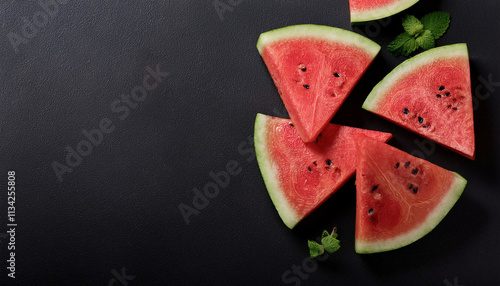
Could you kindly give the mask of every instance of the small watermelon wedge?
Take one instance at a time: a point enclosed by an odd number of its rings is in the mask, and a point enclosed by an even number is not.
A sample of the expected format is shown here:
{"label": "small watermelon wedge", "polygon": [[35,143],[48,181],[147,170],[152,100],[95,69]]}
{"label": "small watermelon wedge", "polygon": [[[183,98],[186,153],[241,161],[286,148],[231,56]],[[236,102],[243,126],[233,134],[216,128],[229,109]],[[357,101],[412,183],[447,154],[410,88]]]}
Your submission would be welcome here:
{"label": "small watermelon wedge", "polygon": [[444,169],[420,158],[414,157],[400,150],[381,142],[360,134],[358,138],[358,163],[356,171],[356,191],[357,195],[355,235],[355,249],[357,253],[376,253],[396,249],[410,244],[424,236],[438,225],[460,197],[466,185],[467,181],[458,174]]}
{"label": "small watermelon wedge", "polygon": [[375,86],[363,104],[363,108],[414,132],[438,143],[471,159],[475,158],[475,142],[472,99],[468,50],[466,44],[455,44],[431,49],[413,57],[400,64]]}
{"label": "small watermelon wedge", "polygon": [[349,0],[350,14],[352,24],[357,23],[370,21],[384,18],[398,13],[410,7],[419,1],[417,0],[380,0],[376,1],[370,0]]}
{"label": "small watermelon wedge", "polygon": [[389,133],[367,130],[331,124],[327,125],[315,142],[309,143],[304,143],[299,136],[296,128],[290,119],[282,119],[261,114],[257,114],[255,122],[254,141],[257,160],[268,192],[283,222],[291,229],[300,221],[308,215],[341,187],[348,179],[354,175],[356,159],[356,146],[355,139],[358,134],[364,134],[378,140],[386,142],[393,136]]}
{"label": "small watermelon wedge", "polygon": [[295,126],[298,133],[304,142],[311,142],[315,141],[322,129],[327,125],[380,50],[380,46],[374,42],[354,32],[332,27],[315,25],[296,25],[266,32],[260,35],[257,44],[258,50],[264,61],[282,99],[290,117]]}

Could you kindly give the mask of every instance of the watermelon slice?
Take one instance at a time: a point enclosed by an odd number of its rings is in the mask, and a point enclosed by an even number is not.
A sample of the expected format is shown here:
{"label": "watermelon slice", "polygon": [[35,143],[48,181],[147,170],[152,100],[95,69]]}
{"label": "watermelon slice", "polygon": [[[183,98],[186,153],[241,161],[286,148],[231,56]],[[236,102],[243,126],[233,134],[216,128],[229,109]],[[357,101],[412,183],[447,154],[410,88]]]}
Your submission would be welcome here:
{"label": "watermelon slice", "polygon": [[413,156],[386,144],[364,136],[359,136],[358,161],[356,176],[357,204],[356,208],[355,249],[357,253],[372,253],[386,251],[399,248],[409,244],[419,239],[435,228],[450,210],[461,195],[468,181],[456,173],[444,169],[422,159]]}
{"label": "watermelon slice", "polygon": [[388,74],[371,92],[362,107],[414,132],[443,145],[471,159],[475,158],[475,142],[472,99],[468,52],[466,44],[455,44],[431,49],[405,61]]}
{"label": "watermelon slice", "polygon": [[351,23],[355,23],[364,22],[375,20],[387,17],[393,15],[402,11],[408,8],[418,2],[418,0],[379,0],[375,1],[371,0],[349,0],[350,13],[351,19]]}
{"label": "watermelon slice", "polygon": [[283,119],[260,114],[256,115],[254,137],[257,160],[269,194],[281,218],[288,227],[292,228],[327,199],[331,195],[339,189],[355,173],[356,153],[355,137],[359,134],[364,134],[378,140],[387,141],[393,136],[389,133],[367,130],[330,124],[324,129],[316,141],[311,143],[304,143],[299,136],[296,128],[290,119]]}
{"label": "watermelon slice", "polygon": [[298,133],[304,142],[313,142],[321,131],[329,122],[380,50],[380,46],[374,42],[358,34],[349,31],[331,27],[314,25],[295,25],[271,31],[261,34],[257,43],[257,47],[272,77],[291,119],[295,126]]}

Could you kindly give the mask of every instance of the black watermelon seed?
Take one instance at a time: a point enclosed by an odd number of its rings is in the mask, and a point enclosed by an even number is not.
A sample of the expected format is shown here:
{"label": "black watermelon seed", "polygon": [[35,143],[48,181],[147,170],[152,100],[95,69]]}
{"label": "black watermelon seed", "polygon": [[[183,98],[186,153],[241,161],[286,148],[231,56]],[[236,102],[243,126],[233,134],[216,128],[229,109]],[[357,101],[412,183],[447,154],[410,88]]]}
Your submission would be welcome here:
{"label": "black watermelon seed", "polygon": [[423,123],[423,118],[422,117],[418,117],[418,121],[419,123]]}
{"label": "black watermelon seed", "polygon": [[447,108],[451,108],[453,106],[449,105],[448,104]]}
{"label": "black watermelon seed", "polygon": [[311,88],[308,86],[310,85],[303,85],[303,87],[305,87],[307,89]]}
{"label": "black watermelon seed", "polygon": [[418,173],[418,169],[416,168],[412,170],[412,174],[415,175]]}
{"label": "black watermelon seed", "polygon": [[293,128],[295,126],[292,124],[289,125]]}
{"label": "black watermelon seed", "polygon": [[410,184],[408,189],[412,190],[411,189],[414,187],[412,186],[414,185]]}
{"label": "black watermelon seed", "polygon": [[449,96],[450,94],[451,93],[447,92],[446,91],[445,96]]}
{"label": "black watermelon seed", "polygon": [[373,209],[369,209],[368,214],[372,214],[373,213]]}
{"label": "black watermelon seed", "polygon": [[413,189],[413,193],[416,194],[417,194],[418,190],[418,187],[414,187]]}
{"label": "black watermelon seed", "polygon": [[331,165],[332,163],[333,162],[329,159],[326,160],[327,165]]}
{"label": "black watermelon seed", "polygon": [[307,70],[306,67],[302,67],[301,70],[305,72]]}
{"label": "black watermelon seed", "polygon": [[439,89],[440,91],[444,90],[445,87],[444,86],[440,86]]}
{"label": "black watermelon seed", "polygon": [[409,112],[410,111],[406,108],[404,108],[403,112],[404,114],[408,114]]}
{"label": "black watermelon seed", "polygon": [[321,134],[320,132],[318,136],[322,136],[322,132]]}
{"label": "black watermelon seed", "polygon": [[308,169],[309,171],[313,171],[312,170],[309,166]]}
{"label": "black watermelon seed", "polygon": [[373,192],[374,191],[378,188],[378,185],[374,185],[376,186],[373,186],[371,191]]}
{"label": "black watermelon seed", "polygon": [[313,163],[314,166],[317,166],[317,162],[315,160]]}
{"label": "black watermelon seed", "polygon": [[400,164],[399,161],[397,164],[396,162],[395,168],[399,168]]}
{"label": "black watermelon seed", "polygon": [[316,138],[315,140],[316,144],[318,142],[318,138]]}
{"label": "black watermelon seed", "polygon": [[410,163],[408,160],[405,164],[405,168],[409,167]]}
{"label": "black watermelon seed", "polygon": [[459,108],[455,107],[451,109],[456,110]]}
{"label": "black watermelon seed", "polygon": [[437,96],[436,94],[437,98],[441,98],[441,94],[437,94]]}
{"label": "black watermelon seed", "polygon": [[422,126],[424,128],[428,128],[430,126],[427,124]]}
{"label": "black watermelon seed", "polygon": [[336,77],[337,77],[341,76],[337,73],[332,74]]}

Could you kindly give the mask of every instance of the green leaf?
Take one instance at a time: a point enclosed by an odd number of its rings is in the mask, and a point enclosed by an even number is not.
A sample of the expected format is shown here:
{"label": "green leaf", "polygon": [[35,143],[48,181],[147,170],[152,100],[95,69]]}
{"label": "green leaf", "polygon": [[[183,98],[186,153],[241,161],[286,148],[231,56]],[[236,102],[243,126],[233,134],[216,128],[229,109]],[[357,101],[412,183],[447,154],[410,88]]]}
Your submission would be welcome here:
{"label": "green leaf", "polygon": [[308,246],[310,250],[310,257],[313,258],[315,257],[323,254],[325,248],[317,242],[308,240]]}
{"label": "green leaf", "polygon": [[409,56],[413,51],[417,50],[419,46],[416,41],[416,39],[412,38],[412,39],[408,41],[404,44],[402,48],[403,50],[402,55],[405,56]]}
{"label": "green leaf", "polygon": [[424,32],[416,38],[416,41],[417,43],[422,49],[427,50],[431,48],[435,47],[435,42],[433,34],[428,30],[424,30]]}
{"label": "green leaf", "polygon": [[422,32],[424,27],[420,21],[415,16],[411,15],[406,15],[402,20],[402,24],[404,29],[409,35],[413,36],[421,33]]}
{"label": "green leaf", "polygon": [[424,29],[425,29],[430,31],[435,39],[437,39],[441,37],[446,31],[449,26],[450,20],[450,14],[446,12],[438,11],[425,15],[421,20],[422,25],[423,23]]}
{"label": "green leaf", "polygon": [[336,238],[338,237],[338,233],[333,233],[331,236],[331,237]]}
{"label": "green leaf", "polygon": [[329,231],[324,230],[322,234],[322,238],[323,238],[330,235],[328,232]]}
{"label": "green leaf", "polygon": [[402,55],[407,56],[417,49],[419,46],[416,41],[416,39],[412,36],[405,32],[397,36],[396,39],[389,43],[388,48],[389,53],[390,53],[394,56]]}
{"label": "green leaf", "polygon": [[322,243],[324,247],[324,249],[330,253],[336,252],[340,247],[340,241],[337,239],[332,237],[332,236],[329,236],[322,238]]}

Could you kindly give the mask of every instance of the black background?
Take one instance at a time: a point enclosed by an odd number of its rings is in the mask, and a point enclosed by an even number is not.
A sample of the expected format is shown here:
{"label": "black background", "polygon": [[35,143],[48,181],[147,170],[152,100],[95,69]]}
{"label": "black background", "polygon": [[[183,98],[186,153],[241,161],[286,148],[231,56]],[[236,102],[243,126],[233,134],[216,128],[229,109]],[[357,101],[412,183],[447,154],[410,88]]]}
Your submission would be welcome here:
{"label": "black background", "polygon": [[[392,252],[360,256],[354,252],[355,190],[353,179],[321,207],[292,231],[283,224],[269,198],[248,142],[256,113],[286,116],[286,111],[255,46],[259,33],[288,25],[310,23],[350,29],[348,1],[249,0],[233,1],[234,6],[219,17],[212,1],[69,1],[26,43],[19,44],[17,54],[9,41],[8,33],[21,33],[24,17],[31,19],[42,7],[35,1],[3,1],[0,5],[1,36],[0,41],[0,232],[5,234],[7,221],[7,170],[16,171],[16,280],[7,277],[7,239],[0,236],[0,285],[107,285],[113,278],[113,270],[136,277],[124,283],[131,285],[281,285],[284,272],[301,264],[308,255],[307,240],[319,236],[322,230],[338,226],[342,248],[300,281],[300,285],[499,285],[498,258],[500,253],[499,204],[500,153],[496,147],[500,144],[499,86],[486,89],[479,78],[500,82],[500,31],[498,21],[500,5],[497,1],[422,1],[407,11],[385,20],[359,26],[356,30],[380,44],[382,51],[331,122],[390,132],[395,136],[389,143],[408,152],[419,151],[420,137],[361,109],[362,103],[372,87],[405,58],[395,58],[387,53],[386,46],[402,29],[399,19],[408,12],[419,17],[436,10],[449,11],[452,20],[448,32],[436,42],[440,46],[464,41],[469,46],[473,95],[489,92],[490,96],[478,101],[475,117],[477,158],[474,162],[439,146],[425,159],[463,175],[468,181],[468,186],[457,204],[435,230],[414,244]],[[81,131],[97,128],[102,118],[109,118],[116,128],[59,183],[51,164],[56,161],[64,164],[67,146],[75,148],[84,137]],[[201,189],[212,180],[208,173],[223,171],[231,160],[237,161],[242,170],[187,224],[178,208],[181,203],[192,206],[193,188]],[[148,65],[170,74],[128,117],[122,120],[110,108],[111,103],[141,84]]]}

